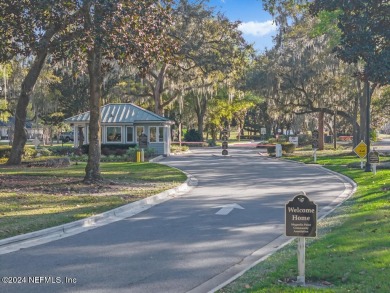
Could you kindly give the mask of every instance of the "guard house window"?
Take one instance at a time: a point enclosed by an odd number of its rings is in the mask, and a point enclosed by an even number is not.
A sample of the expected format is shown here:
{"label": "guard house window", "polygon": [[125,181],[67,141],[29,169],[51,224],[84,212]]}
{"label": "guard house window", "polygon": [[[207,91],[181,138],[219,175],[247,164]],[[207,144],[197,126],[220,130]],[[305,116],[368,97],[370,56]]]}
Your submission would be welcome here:
{"label": "guard house window", "polygon": [[108,127],[106,128],[107,142],[121,142],[121,127]]}
{"label": "guard house window", "polygon": [[164,140],[164,127],[157,127],[153,126],[149,128],[149,132],[150,142],[163,142]]}
{"label": "guard house window", "polygon": [[158,140],[159,142],[163,142],[164,140],[164,127],[158,127]]}
{"label": "guard house window", "polygon": [[132,127],[126,127],[126,141],[129,142],[133,142],[134,140],[134,128]]}
{"label": "guard house window", "polygon": [[142,126],[137,126],[136,129],[136,140],[138,143],[138,140],[142,133],[144,133],[144,127]]}
{"label": "guard house window", "polygon": [[153,142],[157,142],[157,128],[155,127],[150,127],[149,130],[149,138],[150,140],[148,141]]}

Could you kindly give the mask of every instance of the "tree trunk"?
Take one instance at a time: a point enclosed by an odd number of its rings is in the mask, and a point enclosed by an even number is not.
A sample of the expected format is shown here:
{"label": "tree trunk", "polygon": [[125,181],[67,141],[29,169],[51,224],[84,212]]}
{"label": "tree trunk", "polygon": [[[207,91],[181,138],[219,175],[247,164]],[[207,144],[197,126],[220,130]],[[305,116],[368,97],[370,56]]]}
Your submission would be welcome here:
{"label": "tree trunk", "polygon": [[15,125],[14,134],[10,156],[7,162],[7,165],[19,165],[21,161],[27,139],[27,136],[25,130],[25,126],[27,115],[27,109],[34,86],[44,65],[50,44],[50,40],[57,31],[57,28],[49,28],[41,40],[39,46],[35,59],[21,85],[21,91],[16,108],[15,115]]}
{"label": "tree trunk", "polygon": [[198,113],[200,114],[197,114],[198,126],[198,132],[200,135],[202,141],[203,141],[203,137],[204,121],[204,115],[203,117],[202,113]]}
{"label": "tree trunk", "polygon": [[90,91],[89,102],[90,112],[89,135],[89,146],[88,161],[85,170],[84,183],[92,183],[102,181],[102,178],[100,170],[101,146],[101,116],[100,112],[101,104],[102,71],[101,49],[95,43],[95,46],[92,50],[88,52],[88,70],[90,81]]}
{"label": "tree trunk", "polygon": [[237,137],[238,141],[240,141],[242,128],[242,124],[241,120],[239,120],[238,133]]}
{"label": "tree trunk", "polygon": [[207,107],[207,97],[205,96],[200,96],[198,95],[194,97],[195,101],[195,111],[197,116],[198,124],[198,131],[203,142],[204,118],[206,113]]}
{"label": "tree trunk", "polygon": [[156,78],[156,84],[153,90],[153,96],[155,104],[155,113],[159,115],[163,116],[164,112],[162,97],[162,93],[164,89],[164,79],[165,73],[167,66],[165,63],[161,68],[159,73]]}
{"label": "tree trunk", "polygon": [[360,130],[357,124],[357,120],[359,103],[359,97],[360,96],[356,95],[354,100],[353,115],[353,147],[356,147],[360,141]]}
{"label": "tree trunk", "polygon": [[336,126],[337,120],[337,110],[336,108],[334,112],[333,129],[333,145],[335,151],[337,148],[337,124]]}
{"label": "tree trunk", "polygon": [[320,150],[324,150],[324,112],[322,111],[319,112],[318,125],[319,138],[318,141],[318,149]]}
{"label": "tree trunk", "polygon": [[27,140],[27,136],[24,129],[26,120],[27,112],[27,107],[29,103],[30,95],[26,93],[23,89],[18,101],[15,114],[15,125],[12,137],[12,147],[11,151],[10,156],[7,162],[7,165],[19,165],[21,162],[25,144]]}
{"label": "tree trunk", "polygon": [[367,99],[366,90],[366,86],[362,89],[360,80],[358,80],[358,91],[360,94],[359,105],[360,103],[360,135],[359,142],[363,140],[364,142],[366,135],[366,115]]}

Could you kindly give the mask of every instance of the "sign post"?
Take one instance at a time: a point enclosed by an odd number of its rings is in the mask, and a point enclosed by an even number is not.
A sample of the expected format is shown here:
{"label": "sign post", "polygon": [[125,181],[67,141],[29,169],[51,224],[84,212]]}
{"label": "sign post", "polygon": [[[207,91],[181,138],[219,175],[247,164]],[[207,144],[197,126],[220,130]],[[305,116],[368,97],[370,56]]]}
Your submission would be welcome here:
{"label": "sign post", "polygon": [[361,161],[361,169],[363,169],[363,163],[365,156],[366,158],[367,152],[367,146],[364,142],[363,140],[352,150],[360,157]]}
{"label": "sign post", "polygon": [[297,148],[299,144],[298,143],[298,136],[290,136],[289,138],[289,142],[293,143]]}
{"label": "sign post", "polygon": [[260,129],[261,139],[263,139],[264,141],[266,134],[266,128],[265,127],[261,127]]}
{"label": "sign post", "polygon": [[142,133],[139,137],[139,147],[140,149],[147,148],[148,146],[148,138],[146,134],[144,133]]}
{"label": "sign post", "polygon": [[39,145],[40,145],[40,141],[36,136],[33,141],[34,147],[35,145],[35,150],[37,150]]}
{"label": "sign post", "polygon": [[228,132],[225,128],[222,132],[222,155],[224,156],[228,155],[228,139],[227,134]]}
{"label": "sign post", "polygon": [[376,175],[376,168],[378,163],[379,165],[379,153],[377,151],[373,150],[374,151],[370,151],[368,155],[368,160],[372,167],[372,172],[373,170],[374,175]]}
{"label": "sign post", "polygon": [[144,133],[143,133],[139,136],[138,143],[139,141],[140,154],[137,153],[137,162],[144,162],[144,149],[148,147],[148,138],[146,134]]}
{"label": "sign post", "polygon": [[312,144],[314,160],[314,163],[316,163],[316,152],[318,148],[319,131],[317,130],[313,130],[312,133]]}
{"label": "sign post", "polygon": [[304,192],[293,197],[293,200],[286,203],[285,210],[285,216],[286,236],[298,237],[298,249],[297,253],[298,261],[298,270],[297,283],[305,285],[305,237],[317,237],[317,205],[311,201],[309,199]]}

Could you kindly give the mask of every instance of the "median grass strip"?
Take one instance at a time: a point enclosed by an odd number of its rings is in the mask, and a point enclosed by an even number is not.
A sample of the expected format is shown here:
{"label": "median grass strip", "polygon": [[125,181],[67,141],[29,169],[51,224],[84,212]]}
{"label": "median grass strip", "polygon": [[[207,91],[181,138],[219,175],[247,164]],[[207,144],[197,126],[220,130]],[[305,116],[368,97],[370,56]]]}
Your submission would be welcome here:
{"label": "median grass strip", "polygon": [[[319,223],[319,238],[307,241],[306,260],[306,287],[297,287],[293,285],[298,274],[297,269],[296,240],[247,272],[243,276],[219,291],[220,292],[332,292],[390,292],[390,283],[389,279],[390,271],[390,169],[380,169],[375,176],[372,172],[365,172],[361,169],[347,167],[353,165],[358,166],[359,160],[356,156],[345,154],[330,155],[330,151],[317,157],[317,163],[351,178],[358,184],[357,192],[326,219]],[[301,155],[289,158],[303,162],[312,162],[309,153],[306,157]],[[389,157],[382,159],[389,162]]]}
{"label": "median grass strip", "polygon": [[114,162],[101,164],[101,172],[105,180],[102,184],[87,185],[82,183],[85,172],[86,163],[80,163],[64,168],[33,168],[0,166],[0,239],[9,237],[82,219],[158,193],[177,186],[186,181],[186,176],[179,170],[155,163],[141,163]]}

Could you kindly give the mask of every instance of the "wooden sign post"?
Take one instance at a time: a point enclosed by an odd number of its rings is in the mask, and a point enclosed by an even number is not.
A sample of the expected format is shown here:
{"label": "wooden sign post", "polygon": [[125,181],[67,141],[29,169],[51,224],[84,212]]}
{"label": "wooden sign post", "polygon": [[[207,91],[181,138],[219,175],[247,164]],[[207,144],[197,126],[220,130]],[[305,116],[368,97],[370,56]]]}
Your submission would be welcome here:
{"label": "wooden sign post", "polygon": [[379,153],[377,151],[373,150],[374,151],[370,151],[368,155],[368,160],[372,167],[372,172],[373,170],[374,175],[376,175],[376,168],[378,163],[379,165]]}
{"label": "wooden sign post", "polygon": [[298,237],[298,248],[297,252],[298,260],[298,270],[297,283],[305,285],[305,237],[317,237],[317,205],[310,201],[304,192],[301,193],[303,194],[299,194],[286,204],[285,211],[285,216],[286,236]]}
{"label": "wooden sign post", "polygon": [[316,152],[319,146],[318,144],[319,136],[319,131],[317,130],[313,130],[312,133],[312,144],[314,160],[314,163],[316,163]]}

